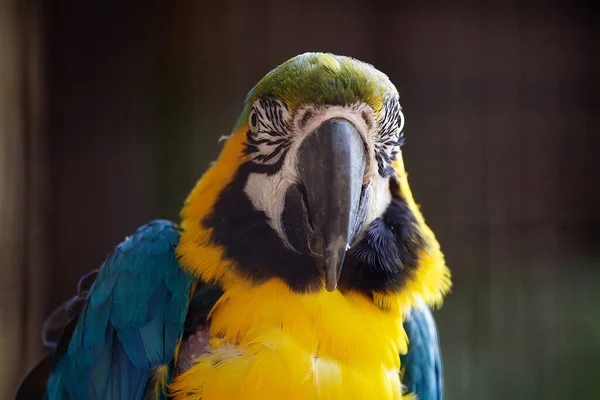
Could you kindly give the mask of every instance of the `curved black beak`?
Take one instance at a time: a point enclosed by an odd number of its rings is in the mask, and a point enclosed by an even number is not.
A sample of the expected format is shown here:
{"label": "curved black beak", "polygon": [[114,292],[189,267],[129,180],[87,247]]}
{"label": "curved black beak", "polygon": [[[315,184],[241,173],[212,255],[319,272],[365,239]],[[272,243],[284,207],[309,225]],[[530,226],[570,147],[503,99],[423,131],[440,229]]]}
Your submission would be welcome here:
{"label": "curved black beak", "polygon": [[362,137],[354,125],[346,119],[334,118],[324,122],[306,137],[300,147],[297,162],[297,166],[304,190],[304,200],[308,221],[312,231],[308,239],[308,245],[311,253],[321,262],[324,269],[326,290],[331,291],[336,290],[346,252],[350,245],[351,237],[364,217],[360,207],[362,186],[367,162],[366,151]]}

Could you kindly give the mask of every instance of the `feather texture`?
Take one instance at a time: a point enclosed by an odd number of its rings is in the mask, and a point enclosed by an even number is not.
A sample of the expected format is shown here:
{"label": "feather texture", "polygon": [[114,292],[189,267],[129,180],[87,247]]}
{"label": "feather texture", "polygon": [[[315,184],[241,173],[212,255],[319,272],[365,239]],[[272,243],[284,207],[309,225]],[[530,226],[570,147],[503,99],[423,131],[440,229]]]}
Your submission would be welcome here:
{"label": "feather texture", "polygon": [[429,308],[425,306],[412,309],[404,324],[404,328],[408,337],[409,343],[407,354],[401,356],[401,362],[403,374],[402,382],[409,393],[416,395],[419,400],[443,400],[443,384],[442,363],[437,331],[435,322]]}
{"label": "feather texture", "polygon": [[77,399],[141,399],[153,369],[172,362],[178,344],[181,338],[194,277],[180,268],[174,251],[179,241],[179,231],[170,221],[156,220],[139,228],[136,233],[118,245],[99,270],[97,278],[90,289],[66,351],[62,354],[57,355],[56,365],[47,386],[47,396],[49,400]]}

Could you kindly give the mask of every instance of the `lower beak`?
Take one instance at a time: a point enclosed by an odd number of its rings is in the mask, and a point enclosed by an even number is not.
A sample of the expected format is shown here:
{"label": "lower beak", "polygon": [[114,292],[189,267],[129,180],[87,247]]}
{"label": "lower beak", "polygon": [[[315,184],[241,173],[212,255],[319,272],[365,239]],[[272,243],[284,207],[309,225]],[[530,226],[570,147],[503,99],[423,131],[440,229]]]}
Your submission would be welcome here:
{"label": "lower beak", "polygon": [[304,190],[304,200],[308,221],[313,231],[309,238],[310,252],[323,262],[326,290],[331,291],[336,290],[347,249],[350,245],[351,236],[362,222],[360,205],[362,185],[366,167],[366,151],[362,137],[354,125],[347,120],[337,118],[327,120],[306,137],[300,147],[297,162],[297,166]]}

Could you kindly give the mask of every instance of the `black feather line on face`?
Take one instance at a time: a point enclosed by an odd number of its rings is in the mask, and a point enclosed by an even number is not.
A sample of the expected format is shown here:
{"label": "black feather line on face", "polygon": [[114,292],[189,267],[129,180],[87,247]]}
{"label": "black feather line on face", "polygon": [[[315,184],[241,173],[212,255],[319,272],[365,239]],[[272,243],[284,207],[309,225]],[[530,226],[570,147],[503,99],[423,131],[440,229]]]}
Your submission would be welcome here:
{"label": "black feather line on face", "polygon": [[[266,99],[268,100],[259,100],[259,107],[253,107],[251,115],[256,118],[255,129],[251,129],[246,132],[246,139],[244,155],[252,156],[254,164],[266,164],[279,155],[284,156],[291,145],[291,140],[289,136],[289,132],[291,128],[288,121],[283,118],[283,110],[287,108],[285,104]],[[266,145],[262,149],[260,145]]]}
{"label": "black feather line on face", "polygon": [[397,98],[391,98],[384,102],[383,111],[383,118],[378,121],[378,132],[375,141],[375,154],[378,167],[378,173],[383,177],[393,176],[393,171],[390,165],[395,161],[397,154],[397,147],[402,145],[404,141],[404,137],[399,130],[401,108]]}

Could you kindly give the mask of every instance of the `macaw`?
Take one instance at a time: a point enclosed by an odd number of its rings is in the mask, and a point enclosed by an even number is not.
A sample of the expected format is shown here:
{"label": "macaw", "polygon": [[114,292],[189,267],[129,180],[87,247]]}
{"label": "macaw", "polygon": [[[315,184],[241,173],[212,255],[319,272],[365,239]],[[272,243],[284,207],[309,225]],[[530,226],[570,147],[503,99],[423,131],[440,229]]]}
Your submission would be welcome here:
{"label": "macaw", "polygon": [[[397,90],[387,76],[370,65],[352,58],[325,53],[306,53],[292,58],[270,72],[248,93],[242,114],[218,158],[198,182],[185,201],[179,225],[160,219],[144,225],[118,245],[98,270],[85,277],[76,294],[47,321],[44,340],[54,350],[25,380],[17,398],[72,399],[174,399],[178,400],[279,399],[403,399],[440,400],[443,395],[442,367],[437,330],[429,308],[440,305],[452,282],[440,247],[412,197],[401,154],[404,119]],[[42,382],[41,392],[32,396],[36,380]]]}

